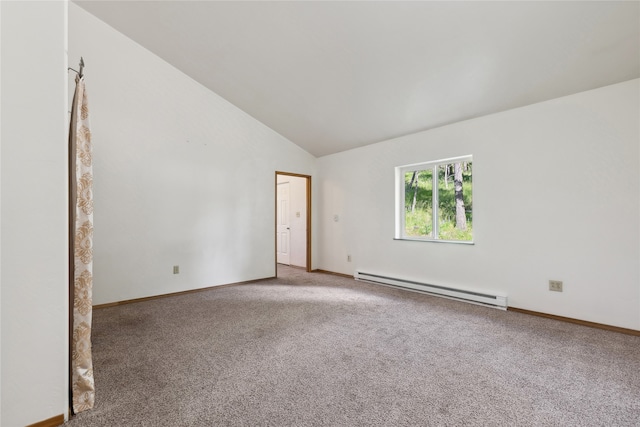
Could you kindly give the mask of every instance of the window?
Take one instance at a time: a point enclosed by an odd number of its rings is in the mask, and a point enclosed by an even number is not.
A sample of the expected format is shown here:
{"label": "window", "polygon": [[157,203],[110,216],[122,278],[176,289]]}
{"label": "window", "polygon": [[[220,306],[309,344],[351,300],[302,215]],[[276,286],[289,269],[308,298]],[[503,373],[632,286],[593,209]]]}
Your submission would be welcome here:
{"label": "window", "polygon": [[472,186],[472,155],[454,158],[418,164],[396,167],[396,202],[397,206],[396,223],[396,239],[473,243]]}

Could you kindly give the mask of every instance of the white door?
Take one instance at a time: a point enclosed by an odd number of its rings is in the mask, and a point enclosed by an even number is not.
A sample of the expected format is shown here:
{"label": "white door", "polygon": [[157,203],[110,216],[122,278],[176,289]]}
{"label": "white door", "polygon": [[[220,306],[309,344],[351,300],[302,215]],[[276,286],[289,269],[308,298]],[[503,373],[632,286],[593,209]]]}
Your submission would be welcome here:
{"label": "white door", "polygon": [[277,184],[277,224],[276,237],[277,263],[290,265],[290,232],[289,209],[289,182]]}

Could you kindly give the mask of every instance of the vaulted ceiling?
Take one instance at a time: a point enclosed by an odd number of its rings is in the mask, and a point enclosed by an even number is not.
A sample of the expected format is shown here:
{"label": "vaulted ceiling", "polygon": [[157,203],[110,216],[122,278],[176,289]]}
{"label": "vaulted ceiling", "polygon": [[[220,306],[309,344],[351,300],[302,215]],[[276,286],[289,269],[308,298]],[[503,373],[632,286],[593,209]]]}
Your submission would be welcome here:
{"label": "vaulted ceiling", "polygon": [[485,115],[640,77],[640,3],[636,1],[481,2],[321,1],[76,1],[74,2],[315,156],[322,156],[475,117]]}

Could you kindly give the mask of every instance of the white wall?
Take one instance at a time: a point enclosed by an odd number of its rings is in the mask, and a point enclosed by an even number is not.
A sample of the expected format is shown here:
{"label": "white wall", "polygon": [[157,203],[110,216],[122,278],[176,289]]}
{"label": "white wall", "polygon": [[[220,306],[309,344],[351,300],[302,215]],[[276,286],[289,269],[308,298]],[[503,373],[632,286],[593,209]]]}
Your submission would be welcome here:
{"label": "white wall", "polygon": [[[281,170],[311,175],[315,172],[315,158],[77,6],[71,3],[69,18],[69,58],[84,57],[94,148],[94,197],[95,201],[94,270],[94,303],[99,304],[222,284],[275,276],[274,238],[275,234],[274,200],[275,194],[274,171]],[[172,275],[172,265],[180,265],[180,275]]]}
{"label": "white wall", "polygon": [[[1,299],[2,293],[2,250],[2,199],[0,196],[0,425],[2,421],[2,381],[1,383],[2,375],[2,297]],[[0,130],[0,190],[2,187],[2,140],[1,127]],[[1,85],[2,77],[2,55],[0,54],[0,99],[2,99],[2,83]],[[2,20],[2,4],[0,1],[0,32],[1,34]],[[0,124],[2,117],[2,102],[0,102]],[[2,36],[0,33],[0,44],[1,44]],[[1,46],[0,47],[0,51],[1,53]]]}
{"label": "white wall", "polygon": [[[640,329],[639,224],[640,183],[639,166],[639,79],[447,126],[318,159],[320,248],[319,268],[349,274],[358,269],[389,274],[439,284],[506,291],[511,306],[627,328]],[[464,155],[474,155],[474,245],[394,241],[394,166]],[[564,280],[564,293],[548,292],[548,279]],[[348,253],[352,255],[353,263],[346,262]],[[340,221],[332,220],[337,213]]]}
{"label": "white wall", "polygon": [[290,185],[289,215],[290,221],[290,265],[306,268],[307,222],[306,183],[306,178],[286,175],[277,175],[277,183],[283,183],[288,182]]}
{"label": "white wall", "polygon": [[66,413],[68,406],[68,359],[67,192],[66,15],[67,5],[65,1],[42,2],[18,2],[2,1],[1,30],[2,71],[1,76],[1,232],[1,273],[2,289],[1,308],[2,372],[1,383],[2,411],[0,423],[3,427],[23,426]]}

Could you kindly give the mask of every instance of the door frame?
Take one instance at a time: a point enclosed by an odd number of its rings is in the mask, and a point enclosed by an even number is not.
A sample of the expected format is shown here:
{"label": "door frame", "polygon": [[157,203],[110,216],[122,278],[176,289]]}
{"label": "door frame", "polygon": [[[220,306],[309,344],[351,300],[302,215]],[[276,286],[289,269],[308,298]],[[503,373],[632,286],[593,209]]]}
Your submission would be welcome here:
{"label": "door frame", "polygon": [[275,171],[274,178],[274,228],[273,232],[274,240],[274,259],[275,277],[277,277],[277,193],[278,175],[298,177],[306,179],[306,260],[306,272],[312,272],[312,265],[311,261],[312,257],[311,248],[312,237],[311,196],[311,191],[312,187],[311,182],[312,177],[309,175],[287,172]]}

